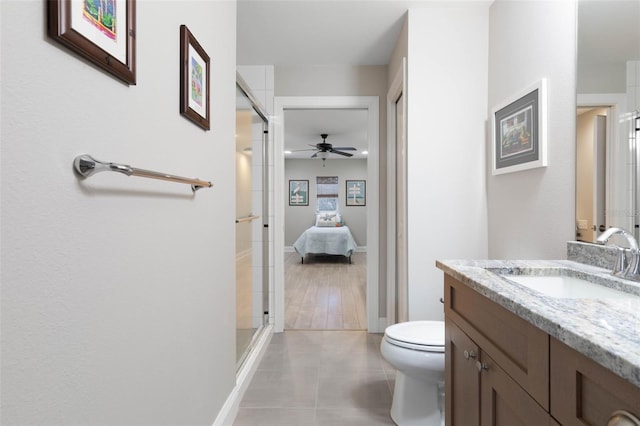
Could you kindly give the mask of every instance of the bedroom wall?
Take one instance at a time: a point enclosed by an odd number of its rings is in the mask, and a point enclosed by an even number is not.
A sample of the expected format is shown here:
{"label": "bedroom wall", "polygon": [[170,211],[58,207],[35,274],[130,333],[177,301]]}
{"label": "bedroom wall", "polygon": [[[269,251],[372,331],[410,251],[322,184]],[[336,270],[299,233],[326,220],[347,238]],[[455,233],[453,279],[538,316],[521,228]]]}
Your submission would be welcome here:
{"label": "bedroom wall", "polygon": [[285,177],[287,186],[289,180],[309,180],[309,206],[289,206],[287,199],[284,207],[285,217],[285,246],[287,250],[291,250],[294,242],[305,230],[314,224],[316,207],[316,190],[315,185],[317,176],[339,176],[339,211],[343,220],[350,230],[359,248],[366,248],[366,226],[367,216],[365,207],[355,206],[346,206],[345,199],[346,186],[345,181],[354,179],[367,180],[367,160],[357,159],[341,160],[343,159],[327,160],[323,168],[321,160],[285,160]]}
{"label": "bedroom wall", "polygon": [[[235,190],[234,158],[236,1],[137,1],[137,86],[125,86],[46,36],[46,2],[39,0],[1,0],[0,4],[1,64],[1,264],[2,406],[0,423],[8,425],[211,425],[235,384],[235,301],[234,218]],[[204,131],[179,114],[179,25],[185,23],[211,58],[211,131]],[[105,161],[121,162],[148,169],[211,180],[215,187],[192,194],[189,186],[105,172],[85,180],[78,179],[71,168],[74,156],[85,152]]]}

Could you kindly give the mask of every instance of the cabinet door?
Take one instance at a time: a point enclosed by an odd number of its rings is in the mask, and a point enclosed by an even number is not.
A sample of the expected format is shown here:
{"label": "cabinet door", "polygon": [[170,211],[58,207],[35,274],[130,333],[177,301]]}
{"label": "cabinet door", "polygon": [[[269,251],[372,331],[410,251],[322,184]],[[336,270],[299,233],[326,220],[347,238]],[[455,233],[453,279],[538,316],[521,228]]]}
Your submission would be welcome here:
{"label": "cabinet door", "polygon": [[582,426],[589,425],[597,426],[606,424],[615,410],[625,410],[640,418],[640,389],[552,337],[550,344],[551,354],[551,414],[566,426],[578,425]]}
{"label": "cabinet door", "polygon": [[481,372],[480,376],[481,386],[481,426],[537,426],[557,424],[543,408],[510,377],[485,353],[481,353],[480,358],[476,365]]}
{"label": "cabinet door", "polygon": [[445,274],[445,315],[452,320],[489,355],[500,364],[501,368],[531,395],[535,398],[544,409],[549,410],[549,337],[546,333],[450,276]]}
{"label": "cabinet door", "polygon": [[447,319],[445,323],[445,381],[446,385],[445,392],[445,418],[447,426],[479,426],[480,392],[479,374],[475,364],[478,356],[479,350],[475,343],[451,321]]}

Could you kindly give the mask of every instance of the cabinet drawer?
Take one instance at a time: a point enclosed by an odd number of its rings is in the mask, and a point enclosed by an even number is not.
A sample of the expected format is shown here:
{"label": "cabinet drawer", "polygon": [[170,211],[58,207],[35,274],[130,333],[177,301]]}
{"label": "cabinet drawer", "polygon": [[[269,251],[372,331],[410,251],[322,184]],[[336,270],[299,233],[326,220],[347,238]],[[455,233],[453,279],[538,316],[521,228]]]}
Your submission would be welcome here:
{"label": "cabinet drawer", "polygon": [[640,389],[552,337],[550,341],[551,371],[551,414],[565,426],[578,425],[606,425],[612,413],[617,410],[626,410],[640,418]]}
{"label": "cabinet drawer", "polygon": [[502,367],[504,371],[534,398],[545,410],[549,410],[549,335],[458,281],[449,275],[445,275],[445,313],[479,346]]}

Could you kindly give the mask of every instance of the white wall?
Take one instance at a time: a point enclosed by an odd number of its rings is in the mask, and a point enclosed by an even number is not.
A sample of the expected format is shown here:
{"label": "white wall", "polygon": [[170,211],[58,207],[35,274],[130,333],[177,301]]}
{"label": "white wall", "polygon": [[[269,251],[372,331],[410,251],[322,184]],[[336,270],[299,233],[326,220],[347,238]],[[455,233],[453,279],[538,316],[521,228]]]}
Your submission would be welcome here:
{"label": "white wall", "polygon": [[315,222],[316,202],[316,176],[338,176],[339,211],[343,220],[350,230],[356,242],[359,247],[366,247],[367,241],[366,235],[367,221],[366,208],[362,206],[346,206],[346,180],[367,180],[367,161],[363,159],[352,159],[346,160],[329,158],[323,168],[321,160],[300,160],[290,159],[285,161],[285,180],[284,185],[288,188],[288,180],[309,180],[309,206],[289,206],[287,198],[284,205],[285,223],[285,246],[292,246],[298,237]]}
{"label": "white wall", "polygon": [[566,257],[566,242],[574,239],[575,223],[575,150],[576,84],[576,6],[574,1],[553,2],[496,0],[490,8],[489,82],[489,108],[517,93],[544,77],[548,79],[548,167],[494,176],[489,171],[491,156],[487,155],[487,179],[489,214],[489,257],[494,258],[512,259],[517,258],[561,259]]}
{"label": "white wall", "polygon": [[[137,85],[129,88],[46,37],[45,1],[1,1],[2,227],[2,424],[50,425],[55,424],[211,424],[235,383],[234,246],[234,207],[235,1],[191,2],[137,1]],[[211,131],[205,132],[179,115],[179,26],[186,23],[211,58]],[[82,182],[72,172],[72,159],[84,151],[102,160],[128,163],[138,167],[212,180],[215,186],[192,195],[188,186],[104,172]]]}
{"label": "white wall", "polygon": [[484,137],[486,116],[488,30],[488,3],[465,3],[435,4],[430,7],[408,10],[408,126],[407,145],[408,165],[408,245],[409,319],[443,319],[443,306],[439,301],[443,291],[443,273],[435,267],[435,259],[458,258],[485,258],[487,253],[487,219],[485,190]]}
{"label": "white wall", "polygon": [[627,106],[628,111],[640,111],[640,61],[627,61],[626,66],[626,80]]}

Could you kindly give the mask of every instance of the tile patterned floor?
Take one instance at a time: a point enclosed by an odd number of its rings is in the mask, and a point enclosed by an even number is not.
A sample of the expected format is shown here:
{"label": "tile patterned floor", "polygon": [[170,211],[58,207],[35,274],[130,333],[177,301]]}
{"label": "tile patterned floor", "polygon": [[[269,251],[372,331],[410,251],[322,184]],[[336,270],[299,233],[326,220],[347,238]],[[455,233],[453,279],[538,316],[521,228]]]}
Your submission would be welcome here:
{"label": "tile patterned floor", "polygon": [[365,331],[308,331],[292,330],[274,335],[242,401],[234,426],[254,426],[263,425],[284,426],[288,425],[307,426],[394,425],[389,416],[395,373],[394,369],[380,355],[381,334],[369,334]]}

